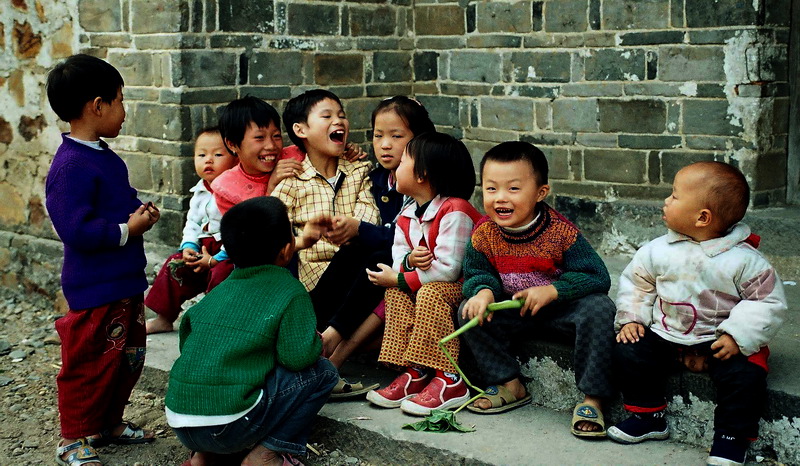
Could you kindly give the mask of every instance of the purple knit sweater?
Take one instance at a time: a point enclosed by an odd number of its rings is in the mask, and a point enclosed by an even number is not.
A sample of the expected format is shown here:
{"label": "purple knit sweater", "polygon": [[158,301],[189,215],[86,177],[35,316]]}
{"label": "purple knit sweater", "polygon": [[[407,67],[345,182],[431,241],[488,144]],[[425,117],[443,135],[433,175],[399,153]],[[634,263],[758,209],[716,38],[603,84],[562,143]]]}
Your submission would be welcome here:
{"label": "purple knit sweater", "polygon": [[141,236],[129,237],[125,246],[119,246],[121,235],[119,224],[127,222],[129,217],[142,203],[138,200],[136,190],[130,186],[127,167],[120,157],[103,143],[104,150],[97,150],[74,141],[62,134],[62,143],[56,153],[46,180],[46,206],[55,229],[64,244],[64,262],[62,272],[62,289],[71,309],[80,310],[98,306],[141,293],[148,287],[145,272],[146,260]]}

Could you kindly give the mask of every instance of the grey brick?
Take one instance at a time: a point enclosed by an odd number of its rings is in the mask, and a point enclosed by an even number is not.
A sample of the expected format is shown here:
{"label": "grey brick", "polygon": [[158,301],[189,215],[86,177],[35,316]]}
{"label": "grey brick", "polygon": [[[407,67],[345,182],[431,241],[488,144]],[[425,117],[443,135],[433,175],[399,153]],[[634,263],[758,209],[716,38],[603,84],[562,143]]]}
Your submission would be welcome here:
{"label": "grey brick", "polygon": [[564,148],[550,147],[544,146],[540,148],[545,155],[548,162],[548,181],[554,179],[570,179],[570,151]]}
{"label": "grey brick", "polygon": [[532,31],[532,9],[530,1],[523,1],[515,3],[501,2],[482,2],[477,4],[477,30],[482,33],[493,32],[526,33]]}
{"label": "grey brick", "polygon": [[628,96],[656,96],[675,97],[684,95],[681,90],[682,84],[675,84],[659,82],[633,82],[624,84],[624,93]]}
{"label": "grey brick", "polygon": [[585,70],[586,80],[595,81],[600,81],[643,80],[646,74],[645,65],[645,51],[641,49],[599,49],[591,51],[591,55],[585,58]]}
{"label": "grey brick", "polygon": [[123,91],[125,100],[128,101],[150,101],[155,102],[159,101],[159,90],[154,88],[134,87],[125,87]]}
{"label": "grey brick", "polygon": [[[210,103],[214,104],[219,103],[226,103],[238,98],[238,91],[234,88],[217,88],[215,89],[186,89],[180,93],[180,103],[187,105],[204,104]],[[165,103],[162,99],[162,103]]]}
{"label": "grey brick", "polygon": [[697,86],[697,93],[696,97],[705,98],[726,98],[726,94],[724,84],[698,83]]}
{"label": "grey brick", "polygon": [[364,57],[362,55],[350,54],[319,54],[314,56],[314,72],[315,82],[320,85],[336,85],[362,83],[364,75],[363,62]]}
{"label": "grey brick", "polygon": [[721,47],[672,47],[666,46],[659,49],[659,79],[666,81],[725,81],[724,60],[724,53]]}
{"label": "grey brick", "polygon": [[458,126],[460,122],[459,107],[459,99],[455,97],[441,96],[418,95],[417,99],[425,106],[428,111],[432,121],[438,125],[447,126]]}
{"label": "grey brick", "polygon": [[411,56],[411,52],[375,52],[373,55],[373,81],[384,82],[410,81],[412,77]]}
{"label": "grey brick", "polygon": [[603,31],[592,31],[582,35],[584,39],[584,45],[591,48],[598,47],[613,47],[617,46],[618,33]]}
{"label": "grey brick", "polygon": [[786,13],[792,10],[791,0],[773,0],[771,1],[765,2],[765,24],[770,25],[784,26],[788,27],[790,24],[790,15]]}
{"label": "grey brick", "polygon": [[517,133],[513,131],[508,131],[496,129],[488,129],[476,127],[466,127],[464,130],[464,138],[467,139],[476,140],[499,143],[504,141],[517,140],[518,138]]}
{"label": "grey brick", "polygon": [[149,53],[126,52],[128,53],[110,52],[107,58],[110,63],[115,66],[122,76],[126,86],[150,86],[154,84],[153,65],[153,55]]}
{"label": "grey brick", "polygon": [[423,49],[450,50],[464,48],[466,43],[466,38],[459,36],[457,37],[422,37],[416,39],[417,49]]}
{"label": "grey brick", "polygon": [[601,19],[601,0],[590,0],[589,7],[589,25],[592,30],[598,30],[602,28]]}
{"label": "grey brick", "polygon": [[672,44],[670,43],[682,43],[684,38],[684,33],[681,31],[650,31],[646,32],[635,32],[622,34],[620,45],[626,46],[637,45]]}
{"label": "grey brick", "polygon": [[346,85],[330,86],[326,88],[335,94],[343,100],[348,99],[360,97],[364,97],[364,87],[359,84],[355,85]]}
{"label": "grey brick", "polygon": [[233,53],[218,51],[185,51],[180,54],[173,55],[173,82],[176,86],[185,85],[192,87],[201,87],[231,85],[237,84],[237,73],[236,64],[238,57]]}
{"label": "grey brick", "polygon": [[543,24],[544,18],[543,14],[544,2],[540,1],[533,1],[532,4],[532,27],[533,31],[541,31],[543,28]]}
{"label": "grey brick", "polygon": [[438,78],[438,62],[439,52],[419,52],[414,54],[414,81],[423,81],[434,80]]}
{"label": "grey brick", "polygon": [[647,156],[648,160],[648,182],[651,184],[656,185],[660,183],[660,178],[661,174],[660,169],[660,153],[656,151],[650,151]]}
{"label": "grey brick", "polygon": [[684,4],[685,0],[672,0],[671,3],[670,13],[671,15],[671,26],[677,28],[681,28],[685,27],[684,14]]}
{"label": "grey brick", "polygon": [[131,3],[131,31],[134,33],[144,34],[149,33],[166,33],[183,32],[188,31],[188,27],[189,11],[188,2],[184,0],[173,0],[168,2],[151,2],[135,1]]}
{"label": "grey brick", "polygon": [[715,161],[714,153],[708,152],[704,152],[696,151],[692,152],[680,151],[665,151],[661,153],[661,161],[662,181],[668,184],[672,184],[675,175],[679,170],[688,165],[695,162],[708,161]]}
{"label": "grey brick", "polygon": [[485,84],[450,83],[446,82],[440,84],[442,94],[447,95],[472,96],[485,96],[490,94],[491,90],[491,85]]}
{"label": "grey brick", "polygon": [[731,137],[696,135],[688,135],[686,138],[686,147],[690,149],[718,151],[725,151],[729,149],[736,150],[748,146],[739,138]]}
{"label": "grey brick", "polygon": [[730,135],[737,135],[742,131],[741,127],[732,125],[732,115],[728,113],[728,102],[723,100],[696,100],[693,99],[684,101],[683,110],[683,131],[687,134]]}
{"label": "grey brick", "polygon": [[396,95],[412,95],[413,87],[411,83],[390,83],[388,84],[368,84],[366,87],[366,95],[370,97],[390,97]]}
{"label": "grey brick", "polygon": [[287,86],[243,86],[240,88],[241,96],[250,95],[268,101],[287,99],[291,97],[291,87]]}
{"label": "grey brick", "polygon": [[387,38],[383,37],[379,38],[373,37],[361,37],[356,40],[355,48],[358,50],[367,51],[375,50],[376,51],[399,50],[403,49],[410,51],[413,47],[408,46],[397,37],[391,37]]}
{"label": "grey brick", "polygon": [[586,149],[584,153],[584,173],[586,180],[617,183],[642,183],[646,181],[646,168],[647,156],[646,152],[626,150]]}
{"label": "grey brick", "polygon": [[686,22],[687,26],[693,28],[726,26],[745,25],[755,25],[757,20],[758,10],[754,8],[752,3],[741,0],[716,0],[712,2],[698,1],[691,1],[686,1],[685,10]]}
{"label": "grey brick", "polygon": [[617,136],[616,134],[595,133],[580,133],[576,135],[576,143],[583,146],[595,148],[611,148],[618,147]]}
{"label": "grey brick", "polygon": [[385,6],[381,7],[353,7],[349,9],[350,19],[350,33],[354,36],[386,36],[393,35],[395,31],[397,22],[397,17],[395,8]]}
{"label": "grey brick", "polygon": [[607,29],[622,30],[627,29],[663,29],[669,27],[669,12],[670,4],[669,0],[616,0],[603,2],[603,9],[604,27]]}
{"label": "grey brick", "polygon": [[544,11],[544,30],[550,32],[585,32],[588,28],[588,0],[561,0],[556,4],[549,2]]}
{"label": "grey brick", "polygon": [[101,33],[97,34],[89,34],[90,41],[92,46],[97,47],[120,48],[130,48],[132,40],[130,34],[126,33]]}
{"label": "grey brick", "polygon": [[289,3],[287,13],[287,22],[289,34],[310,36],[319,35],[335,35],[340,33],[340,12],[338,6],[328,5]]}
{"label": "grey brick", "polygon": [[271,33],[275,31],[274,17],[275,11],[273,2],[255,2],[248,0],[218,0],[219,27],[221,31]]}
{"label": "grey brick", "polygon": [[124,159],[128,169],[131,186],[138,190],[154,190],[154,185],[153,178],[148,158],[137,154],[136,156],[126,157]]}
{"label": "grey brick", "polygon": [[477,24],[477,11],[476,13],[477,8],[475,4],[473,3],[467,5],[465,13],[466,15],[466,29],[467,33],[472,33],[476,31],[477,27],[476,22]]}
{"label": "grey brick", "polygon": [[533,103],[527,99],[484,98],[480,100],[482,126],[487,127],[508,130],[529,131],[533,130]]}
{"label": "grey brick", "polygon": [[516,82],[569,82],[570,78],[570,54],[567,52],[513,52],[505,64],[508,80]]}
{"label": "grey brick", "polygon": [[136,49],[143,50],[197,49],[206,49],[206,44],[204,36],[194,35],[172,34],[143,34],[134,36],[134,45]]}
{"label": "grey brick", "polygon": [[713,44],[725,44],[726,41],[734,37],[738,34],[741,34],[742,30],[738,29],[714,29],[710,30],[690,30],[687,34],[688,40],[690,44],[698,45]]}
{"label": "grey brick", "polygon": [[146,103],[137,103],[132,106],[130,118],[133,122],[134,134],[144,138],[152,138],[176,141],[186,141],[192,138],[193,134],[189,109],[184,106],[165,105]]}
{"label": "grey brick", "polygon": [[552,107],[553,131],[567,131],[596,132],[598,128],[598,119],[597,100],[593,99],[566,99],[562,98],[554,101]]}
{"label": "grey brick", "polygon": [[667,149],[680,148],[682,143],[682,138],[679,136],[664,136],[642,135],[634,135],[620,134],[618,137],[618,143],[621,148],[642,149]]}
{"label": "grey brick", "polygon": [[520,136],[520,140],[540,147],[545,146],[570,146],[574,144],[575,140],[575,133],[566,133],[544,132],[542,133],[527,133]]}
{"label": "grey brick", "polygon": [[230,34],[217,34],[210,36],[209,43],[212,48],[245,48],[249,49],[258,48],[262,48],[264,43],[264,36],[260,35],[242,35],[238,34],[234,35]]}
{"label": "grey brick", "polygon": [[510,89],[511,95],[518,95],[522,97],[541,98],[554,99],[560,95],[560,87],[556,86],[539,85],[530,85],[512,86]]}
{"label": "grey brick", "polygon": [[561,88],[561,95],[565,97],[621,97],[623,94],[623,84],[614,82],[597,82],[593,83],[572,83],[564,84]]}
{"label": "grey brick", "polygon": [[109,2],[106,0],[80,0],[78,3],[78,17],[80,25],[83,29],[89,32],[107,32],[122,31],[122,14],[120,2]]}
{"label": "grey brick", "polygon": [[458,5],[419,5],[415,7],[415,33],[418,35],[462,35],[466,32],[465,15],[465,10]]}
{"label": "grey brick", "polygon": [[450,79],[457,81],[496,82],[500,80],[501,74],[500,69],[501,61],[500,56],[495,53],[467,52],[462,52],[453,52],[450,57]]}
{"label": "grey brick", "polygon": [[253,54],[250,60],[248,72],[249,77],[248,82],[252,85],[295,85],[303,83],[302,69],[303,57],[300,52],[258,52]]}
{"label": "grey brick", "polygon": [[752,188],[760,190],[782,188],[786,185],[785,176],[787,168],[787,158],[784,152],[773,152],[762,154],[757,158],[755,173],[753,178],[755,182]]}
{"label": "grey brick", "polygon": [[665,131],[666,115],[665,102],[656,100],[604,100],[598,101],[600,125],[600,131],[608,132],[648,133],[657,134]]}

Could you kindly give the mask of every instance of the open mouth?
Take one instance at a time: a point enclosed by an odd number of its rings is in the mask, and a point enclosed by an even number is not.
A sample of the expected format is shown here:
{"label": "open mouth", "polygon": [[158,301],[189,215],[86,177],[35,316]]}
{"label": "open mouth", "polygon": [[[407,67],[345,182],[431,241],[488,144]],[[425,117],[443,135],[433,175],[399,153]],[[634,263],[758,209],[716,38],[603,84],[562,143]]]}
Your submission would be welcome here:
{"label": "open mouth", "polygon": [[344,142],[345,135],[345,131],[340,129],[341,130],[336,130],[331,133],[329,137],[333,141],[340,144]]}
{"label": "open mouth", "polygon": [[258,156],[258,160],[261,162],[268,163],[274,162],[276,160],[276,156],[274,155],[266,155],[264,156]]}
{"label": "open mouth", "polygon": [[508,217],[512,215],[514,211],[513,209],[505,208],[496,208],[495,211],[499,217]]}

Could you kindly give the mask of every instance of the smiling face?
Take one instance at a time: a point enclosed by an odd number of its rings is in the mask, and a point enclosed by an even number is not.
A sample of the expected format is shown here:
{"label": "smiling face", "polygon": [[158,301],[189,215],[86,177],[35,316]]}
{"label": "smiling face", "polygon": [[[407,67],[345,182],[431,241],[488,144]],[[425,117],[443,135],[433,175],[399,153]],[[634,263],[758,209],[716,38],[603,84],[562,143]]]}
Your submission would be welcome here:
{"label": "smiling face", "polygon": [[209,184],[220,174],[236,165],[238,161],[236,157],[229,153],[224,146],[222,138],[218,132],[207,132],[199,135],[195,143],[194,154],[194,164],[196,172],[200,178]]}
{"label": "smiling face", "polygon": [[245,132],[241,143],[238,147],[227,140],[228,144],[238,156],[240,162],[245,173],[252,175],[260,175],[270,173],[274,170],[278,158],[283,148],[283,140],[279,129],[273,121],[266,127],[258,127],[255,123],[251,122]]}
{"label": "smiling face", "polygon": [[387,110],[376,115],[373,131],[373,147],[375,155],[378,161],[384,168],[394,171],[399,166],[402,155],[407,144],[414,135],[408,127],[405,121],[393,110]]}
{"label": "smiling face", "polygon": [[304,140],[304,145],[307,153],[336,157],[343,153],[349,131],[349,122],[340,104],[333,99],[325,98],[313,106],[309,112],[306,122],[293,124],[293,129],[297,136]]}
{"label": "smiling face", "polygon": [[502,228],[517,228],[527,225],[534,219],[536,211],[536,204],[544,199],[549,192],[549,185],[539,185],[531,164],[524,160],[519,160],[511,162],[503,162],[488,160],[483,167],[482,180],[483,203],[486,214]]}

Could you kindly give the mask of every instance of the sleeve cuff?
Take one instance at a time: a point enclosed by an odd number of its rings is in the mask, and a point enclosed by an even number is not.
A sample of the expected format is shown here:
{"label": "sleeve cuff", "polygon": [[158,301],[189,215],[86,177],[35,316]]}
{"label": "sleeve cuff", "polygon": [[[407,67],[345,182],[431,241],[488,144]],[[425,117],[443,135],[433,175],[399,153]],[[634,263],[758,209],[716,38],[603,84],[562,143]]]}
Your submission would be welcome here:
{"label": "sleeve cuff", "polygon": [[120,229],[121,233],[120,239],[119,246],[124,246],[127,242],[129,235],[129,227],[125,224],[119,224]]}

